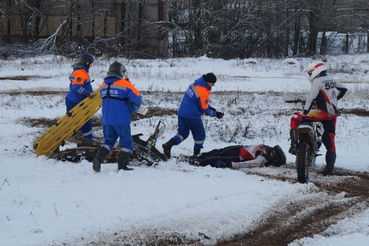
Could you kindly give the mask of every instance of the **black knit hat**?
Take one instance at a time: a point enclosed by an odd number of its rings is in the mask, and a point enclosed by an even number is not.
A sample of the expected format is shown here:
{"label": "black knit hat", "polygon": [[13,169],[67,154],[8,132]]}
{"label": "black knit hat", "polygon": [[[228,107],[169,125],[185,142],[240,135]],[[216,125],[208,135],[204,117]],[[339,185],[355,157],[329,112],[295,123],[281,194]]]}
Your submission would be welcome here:
{"label": "black knit hat", "polygon": [[208,73],[202,76],[206,82],[213,83],[215,83],[217,80],[216,76],[212,73]]}

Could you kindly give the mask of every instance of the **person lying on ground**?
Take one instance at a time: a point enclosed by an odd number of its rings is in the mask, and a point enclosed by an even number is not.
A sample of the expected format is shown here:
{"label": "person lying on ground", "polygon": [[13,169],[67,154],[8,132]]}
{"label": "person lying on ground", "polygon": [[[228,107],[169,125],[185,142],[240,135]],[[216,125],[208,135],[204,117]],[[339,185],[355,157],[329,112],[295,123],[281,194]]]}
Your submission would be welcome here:
{"label": "person lying on ground", "polygon": [[215,149],[211,151],[202,153],[200,156],[194,158],[190,158],[190,164],[198,166],[205,166],[209,165],[213,167],[222,168],[235,168],[233,169],[246,168],[260,167],[269,166],[280,166],[286,164],[286,157],[283,151],[279,145],[272,147],[262,144],[256,145],[239,145],[231,146],[220,149]]}

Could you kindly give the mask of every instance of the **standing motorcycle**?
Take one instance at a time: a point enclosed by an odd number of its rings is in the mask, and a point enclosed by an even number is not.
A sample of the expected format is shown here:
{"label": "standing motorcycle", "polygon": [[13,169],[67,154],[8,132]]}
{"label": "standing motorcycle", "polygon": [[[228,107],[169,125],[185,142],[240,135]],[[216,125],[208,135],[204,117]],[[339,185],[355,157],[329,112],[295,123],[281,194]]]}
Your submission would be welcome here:
{"label": "standing motorcycle", "polygon": [[295,141],[296,151],[296,160],[297,178],[299,183],[308,183],[309,179],[309,172],[315,171],[315,161],[317,156],[319,156],[318,152],[320,147],[322,143],[322,136],[324,132],[323,126],[321,122],[305,122],[300,124],[294,133],[294,139],[290,139]]}

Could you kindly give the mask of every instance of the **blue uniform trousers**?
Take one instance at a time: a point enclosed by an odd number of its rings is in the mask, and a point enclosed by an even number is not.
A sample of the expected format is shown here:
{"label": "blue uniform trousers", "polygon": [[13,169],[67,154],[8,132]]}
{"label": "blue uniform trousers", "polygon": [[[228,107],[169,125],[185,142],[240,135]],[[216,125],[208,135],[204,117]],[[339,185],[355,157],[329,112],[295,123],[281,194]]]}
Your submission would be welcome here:
{"label": "blue uniform trousers", "polygon": [[178,144],[185,140],[189,135],[190,131],[192,132],[193,138],[195,142],[194,147],[194,149],[202,149],[206,136],[205,129],[201,118],[199,119],[192,119],[180,116],[178,116],[178,131],[177,135],[172,138],[176,141],[177,145]]}
{"label": "blue uniform trousers", "polygon": [[127,125],[103,125],[104,142],[102,146],[106,148],[111,152],[113,149],[116,142],[119,136],[119,145],[121,149],[121,151],[126,152],[130,154],[132,154],[133,150],[133,143],[131,133],[131,128],[129,124]]}

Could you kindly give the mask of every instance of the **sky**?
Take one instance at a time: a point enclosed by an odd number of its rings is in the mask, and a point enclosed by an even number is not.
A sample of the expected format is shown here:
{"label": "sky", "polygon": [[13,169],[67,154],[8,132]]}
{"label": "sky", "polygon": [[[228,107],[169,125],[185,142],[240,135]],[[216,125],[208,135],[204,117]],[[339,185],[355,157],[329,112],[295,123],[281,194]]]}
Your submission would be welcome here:
{"label": "sky", "polygon": [[[334,197],[316,187],[313,183],[303,184],[263,177],[257,173],[277,175],[282,171],[293,177],[295,173],[294,169],[280,169],[272,167],[255,168],[255,173],[238,170],[191,166],[174,158],[153,167],[141,166],[131,162],[134,172],[116,172],[117,164],[104,164],[100,173],[92,171],[92,164],[85,160],[79,163],[61,162],[42,156],[37,157],[33,149],[33,143],[47,128],[26,123],[39,118],[58,119],[65,114],[64,98],[69,86],[68,76],[74,61],[60,56],[43,56],[33,58],[0,60],[0,239],[1,245],[101,245],[114,242],[129,245],[140,245],[162,239],[181,239],[186,245],[195,242],[205,245],[212,245],[221,240],[227,240],[238,234],[251,231],[258,226],[268,215],[289,204],[316,202],[325,207],[330,201],[345,203],[351,201],[340,194]],[[94,90],[98,88],[107,72],[110,63],[117,60],[126,66],[128,77],[137,89],[146,93],[143,97],[143,106],[177,109],[181,98],[176,92],[184,92],[190,83],[205,73],[212,72],[219,78],[210,95],[210,105],[226,114],[222,120],[203,116],[207,134],[203,152],[236,144],[250,145],[263,143],[270,146],[278,144],[283,148],[287,156],[287,165],[294,167],[294,157],[288,153],[289,143],[289,123],[293,110],[301,110],[303,105],[284,102],[288,100],[303,99],[310,87],[307,74],[302,71],[313,58],[283,59],[238,59],[226,60],[201,57],[180,59],[130,60],[123,58],[98,58],[90,72]],[[369,141],[368,118],[349,114],[344,114],[338,118],[336,139],[337,151],[336,167],[363,172],[369,172],[367,148]],[[332,77],[344,83],[349,90],[346,96],[338,102],[343,109],[368,109],[369,55],[356,55],[352,56],[324,56]],[[369,245],[369,210],[364,203],[359,213],[350,213],[320,234],[296,240],[288,246],[335,245]],[[158,148],[176,134],[177,115],[167,115],[142,119],[132,123],[132,134],[142,133],[144,141],[150,136],[159,120],[165,122],[166,130],[156,143]],[[191,135],[180,145],[172,148],[173,156],[192,154],[193,140]],[[324,177],[312,173],[311,179],[338,183],[342,177]],[[316,166],[321,169],[324,165],[324,158],[318,156]],[[102,131],[95,129],[94,136],[102,138]],[[74,147],[76,143],[68,142],[63,148]],[[65,93],[51,94],[47,91],[59,91]],[[41,92],[36,94],[28,94],[33,91]]]}

